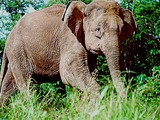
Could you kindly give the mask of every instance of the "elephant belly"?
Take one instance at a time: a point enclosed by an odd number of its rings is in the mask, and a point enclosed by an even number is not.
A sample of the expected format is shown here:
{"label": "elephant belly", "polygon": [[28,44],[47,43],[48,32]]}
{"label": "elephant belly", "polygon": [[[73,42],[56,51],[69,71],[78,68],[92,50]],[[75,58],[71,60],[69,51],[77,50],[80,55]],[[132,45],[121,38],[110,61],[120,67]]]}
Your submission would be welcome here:
{"label": "elephant belly", "polygon": [[43,56],[40,60],[36,61],[35,60],[34,67],[34,75],[48,76],[53,77],[59,75],[59,60],[57,59],[58,60],[54,59],[50,60],[49,58],[43,58]]}
{"label": "elephant belly", "polygon": [[40,84],[43,83],[49,82],[50,83],[58,81],[61,79],[59,74],[52,76],[45,75],[33,74],[32,78],[36,81],[36,83]]}

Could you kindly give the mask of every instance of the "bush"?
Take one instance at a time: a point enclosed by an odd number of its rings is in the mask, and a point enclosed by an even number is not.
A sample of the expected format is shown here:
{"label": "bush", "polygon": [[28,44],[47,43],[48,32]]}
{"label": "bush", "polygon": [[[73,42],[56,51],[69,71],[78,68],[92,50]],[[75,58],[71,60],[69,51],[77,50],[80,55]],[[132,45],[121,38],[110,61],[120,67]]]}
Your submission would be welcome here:
{"label": "bush", "polygon": [[154,68],[153,66],[152,72],[152,76],[149,76],[149,77],[144,74],[139,75],[135,78],[133,79],[135,80],[137,84],[136,88],[133,89],[137,89],[136,90],[138,97],[140,97],[145,101],[152,101],[153,99],[157,100],[157,97],[159,100],[160,92],[160,66],[157,67],[156,65]]}

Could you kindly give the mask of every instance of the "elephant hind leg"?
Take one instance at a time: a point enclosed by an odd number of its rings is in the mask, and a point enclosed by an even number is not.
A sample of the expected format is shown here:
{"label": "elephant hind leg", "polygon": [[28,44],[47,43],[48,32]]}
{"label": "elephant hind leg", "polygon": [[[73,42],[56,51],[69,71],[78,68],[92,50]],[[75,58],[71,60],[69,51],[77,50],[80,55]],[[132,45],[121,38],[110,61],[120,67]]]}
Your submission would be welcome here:
{"label": "elephant hind leg", "polygon": [[18,89],[20,92],[21,93],[25,92],[27,89],[27,85],[28,87],[27,82],[29,79],[31,75],[29,73],[26,69],[28,68],[20,68],[17,64],[17,66],[12,67],[12,71],[14,71],[13,74],[15,81],[16,84]]}
{"label": "elephant hind leg", "polygon": [[14,78],[12,73],[10,69],[11,68],[8,68],[3,80],[1,86],[0,101],[2,105],[10,95],[16,90],[16,86]]}
{"label": "elephant hind leg", "polygon": [[22,46],[18,46],[20,47],[15,48],[15,51],[19,51],[14,55],[15,56],[11,55],[10,60],[10,67],[13,74],[13,76],[15,80],[17,87],[20,92],[21,93],[25,92],[28,88],[26,87],[28,87],[27,83],[29,82],[27,82],[31,76],[33,72],[32,66],[29,58],[26,52]]}

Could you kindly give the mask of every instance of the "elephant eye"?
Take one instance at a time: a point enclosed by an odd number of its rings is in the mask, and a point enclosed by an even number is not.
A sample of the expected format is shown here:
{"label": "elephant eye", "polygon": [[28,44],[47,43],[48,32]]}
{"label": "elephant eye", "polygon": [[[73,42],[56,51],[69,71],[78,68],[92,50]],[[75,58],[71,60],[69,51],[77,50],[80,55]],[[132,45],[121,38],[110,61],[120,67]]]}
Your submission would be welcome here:
{"label": "elephant eye", "polygon": [[103,34],[103,29],[101,25],[98,25],[95,29],[95,35],[98,39],[102,39],[101,38]]}
{"label": "elephant eye", "polygon": [[100,27],[99,27],[95,29],[96,31],[100,31]]}

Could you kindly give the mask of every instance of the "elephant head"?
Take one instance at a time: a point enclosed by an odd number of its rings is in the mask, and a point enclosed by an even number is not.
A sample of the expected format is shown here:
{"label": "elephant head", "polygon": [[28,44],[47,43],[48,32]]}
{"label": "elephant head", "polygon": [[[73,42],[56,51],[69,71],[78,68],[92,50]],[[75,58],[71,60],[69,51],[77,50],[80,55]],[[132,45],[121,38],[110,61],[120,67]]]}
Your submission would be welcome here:
{"label": "elephant head", "polygon": [[104,54],[106,57],[110,72],[114,85],[118,93],[123,97],[124,97],[126,93],[124,85],[121,79],[120,66],[120,43],[130,37],[135,30],[136,27],[134,19],[132,14],[129,10],[125,10],[121,8],[119,4],[117,2],[100,0],[94,0],[88,5],[87,5],[82,2],[74,1],[70,3],[67,7],[64,14],[63,19],[69,27],[73,33],[77,36],[78,40],[84,45],[87,50],[88,51],[94,54]]}

